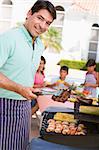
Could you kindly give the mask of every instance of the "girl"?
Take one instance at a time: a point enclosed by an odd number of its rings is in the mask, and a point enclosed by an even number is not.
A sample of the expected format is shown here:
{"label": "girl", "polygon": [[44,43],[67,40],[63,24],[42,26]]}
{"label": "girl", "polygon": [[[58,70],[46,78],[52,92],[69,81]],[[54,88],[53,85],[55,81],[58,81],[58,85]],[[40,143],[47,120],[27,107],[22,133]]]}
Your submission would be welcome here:
{"label": "girl", "polygon": [[44,57],[42,56],[41,55],[41,59],[39,67],[35,75],[34,84],[34,88],[40,88],[45,86],[44,78],[45,78],[44,72],[46,61]]}
{"label": "girl", "polygon": [[96,97],[96,88],[97,88],[99,84],[98,77],[98,72],[97,74],[95,70],[96,66],[95,60],[91,59],[90,58],[86,64],[87,70],[86,76],[85,79],[84,87],[85,86],[84,90],[89,91],[89,93],[93,96],[91,97]]}

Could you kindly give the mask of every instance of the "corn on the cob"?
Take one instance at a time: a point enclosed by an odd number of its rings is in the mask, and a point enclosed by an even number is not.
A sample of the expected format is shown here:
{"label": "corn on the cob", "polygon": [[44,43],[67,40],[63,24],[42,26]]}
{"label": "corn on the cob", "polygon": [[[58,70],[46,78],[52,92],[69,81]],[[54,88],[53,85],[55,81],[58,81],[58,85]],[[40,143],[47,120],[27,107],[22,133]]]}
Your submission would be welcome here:
{"label": "corn on the cob", "polygon": [[54,117],[55,120],[65,121],[72,122],[76,122],[75,118],[74,120],[74,115],[71,114],[58,112],[58,113],[55,114]]}

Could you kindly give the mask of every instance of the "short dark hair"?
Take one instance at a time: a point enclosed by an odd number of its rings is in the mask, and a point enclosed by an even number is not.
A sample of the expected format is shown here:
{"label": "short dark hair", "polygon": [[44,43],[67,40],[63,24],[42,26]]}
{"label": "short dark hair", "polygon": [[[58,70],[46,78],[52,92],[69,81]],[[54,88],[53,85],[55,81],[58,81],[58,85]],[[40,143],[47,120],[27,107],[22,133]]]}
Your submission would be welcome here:
{"label": "short dark hair", "polygon": [[46,61],[44,57],[42,55],[41,57],[41,61],[45,62],[43,63],[46,64]]}
{"label": "short dark hair", "polygon": [[35,14],[33,13],[40,11],[38,10],[44,9],[48,10],[51,15],[53,18],[53,20],[56,19],[56,10],[53,4],[50,2],[46,0],[37,0],[34,4],[31,9],[32,10],[32,14]]}
{"label": "short dark hair", "polygon": [[65,70],[67,73],[68,75],[68,70],[70,69],[66,66],[61,66],[60,71],[63,70]]}
{"label": "short dark hair", "polygon": [[95,66],[96,64],[95,60],[93,59],[89,59],[86,64],[86,68],[87,67]]}

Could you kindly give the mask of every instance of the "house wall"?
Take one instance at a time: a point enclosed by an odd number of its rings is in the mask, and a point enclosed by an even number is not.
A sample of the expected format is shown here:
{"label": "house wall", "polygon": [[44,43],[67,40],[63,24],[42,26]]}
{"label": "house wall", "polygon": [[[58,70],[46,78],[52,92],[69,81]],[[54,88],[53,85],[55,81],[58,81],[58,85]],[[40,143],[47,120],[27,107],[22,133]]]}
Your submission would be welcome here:
{"label": "house wall", "polygon": [[[73,59],[77,60],[82,59],[86,59],[88,58],[89,40],[90,42],[91,28],[92,24],[96,22],[99,23],[99,15],[98,17],[94,16],[91,16],[87,13],[83,12],[79,13],[72,11],[73,3],[72,5],[72,0],[68,1],[66,0],[50,0],[55,6],[59,5],[63,7],[65,10],[65,12],[58,12],[58,20],[55,21],[52,25],[57,27],[63,29],[62,36],[62,44],[64,51],[64,52],[60,54],[61,57],[65,59]],[[36,0],[12,0],[13,4],[14,5],[8,6],[10,5],[0,5],[0,32],[2,32],[10,28],[11,27],[16,26],[17,23],[24,22],[25,17],[26,19],[26,14],[30,7],[32,7],[33,3],[35,3]],[[99,45],[98,43],[97,59],[98,61],[99,51]],[[62,17],[63,19],[63,20],[61,19]]]}
{"label": "house wall", "polygon": [[4,5],[0,4],[0,32],[3,32],[7,30],[11,27],[12,13],[12,6],[10,5]]}
{"label": "house wall", "polygon": [[[62,42],[63,48],[66,52],[65,51],[66,55],[64,55],[65,59],[68,58],[66,59],[82,60],[80,59],[87,60],[88,58],[89,44],[91,36],[92,25],[95,23],[99,23],[99,16],[95,16],[91,15],[87,12],[78,12],[80,13],[75,12],[71,9],[72,5],[69,9],[68,7],[68,11],[65,12],[64,22],[63,29],[63,38]],[[97,54],[99,54],[99,49],[98,47],[97,50]],[[96,60],[99,61],[99,60],[98,56]],[[99,47],[99,43],[98,46]]]}

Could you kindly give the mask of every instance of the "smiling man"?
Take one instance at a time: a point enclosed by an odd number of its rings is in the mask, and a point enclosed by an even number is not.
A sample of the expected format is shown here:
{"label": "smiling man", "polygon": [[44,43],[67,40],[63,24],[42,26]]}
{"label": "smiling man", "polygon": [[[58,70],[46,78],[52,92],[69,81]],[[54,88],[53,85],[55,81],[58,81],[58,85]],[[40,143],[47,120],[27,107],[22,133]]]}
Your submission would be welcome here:
{"label": "smiling man", "polygon": [[[0,149],[3,150],[26,150],[29,140],[29,136],[31,112],[31,105],[30,101],[31,99],[35,99],[37,97],[34,93],[34,89],[32,88],[34,79],[34,76],[38,68],[41,56],[44,49],[44,47],[40,39],[39,35],[45,32],[56,17],[56,12],[55,8],[51,2],[44,0],[38,0],[28,12],[27,15],[25,23],[21,26],[17,28],[14,28],[1,35],[0,36]],[[34,46],[32,45],[33,43],[33,38],[35,38],[34,42]]]}

